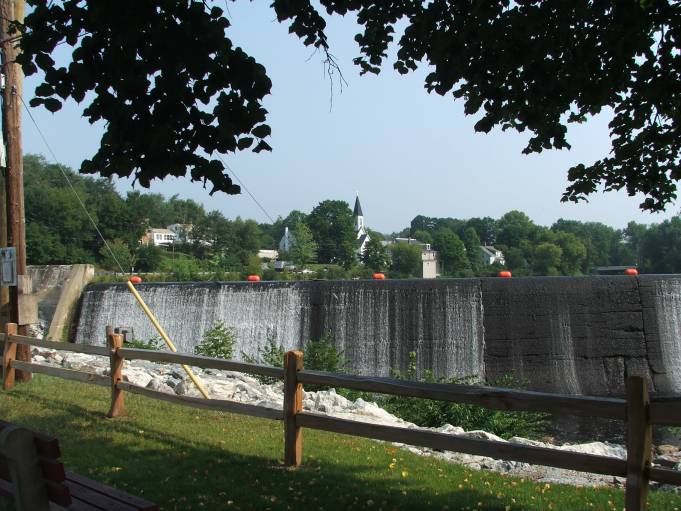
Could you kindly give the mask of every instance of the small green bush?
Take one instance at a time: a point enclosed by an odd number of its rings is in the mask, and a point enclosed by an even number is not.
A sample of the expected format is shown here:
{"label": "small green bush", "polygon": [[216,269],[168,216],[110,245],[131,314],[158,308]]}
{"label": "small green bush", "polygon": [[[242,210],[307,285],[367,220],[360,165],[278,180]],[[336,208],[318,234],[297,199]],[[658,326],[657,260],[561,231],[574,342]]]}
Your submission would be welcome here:
{"label": "small green bush", "polygon": [[[285,352],[284,348],[276,343],[273,339],[269,339],[267,343],[263,349],[258,348],[258,353],[256,357],[250,356],[242,352],[242,358],[247,362],[255,364],[263,364],[275,367],[283,367],[284,363],[284,356]],[[261,383],[268,384],[272,384],[279,381],[277,378],[260,375],[253,375],[255,379]]]}
{"label": "small green bush", "polygon": [[346,371],[346,363],[343,352],[336,349],[331,343],[331,336],[330,332],[326,332],[319,340],[309,340],[303,345],[304,359],[304,365],[306,369],[337,373]]}
{"label": "small green bush", "polygon": [[[338,351],[330,342],[330,333],[326,332],[320,340],[308,340],[303,344],[304,360],[304,365],[306,369],[337,373],[346,372],[346,363],[342,351]],[[264,348],[259,348],[256,356],[250,356],[242,352],[242,357],[246,362],[266,365],[283,368],[285,349],[270,338]],[[268,384],[275,383],[277,379],[265,376],[253,375],[259,382]],[[305,388],[310,391],[324,390],[329,388],[311,385]]]}
{"label": "small green bush", "polygon": [[[346,363],[343,352],[336,349],[331,343],[331,336],[330,332],[326,332],[319,340],[308,340],[303,347],[305,369],[336,373],[347,372]],[[306,385],[306,390],[313,391],[327,390],[331,387],[326,386]],[[342,395],[347,395],[343,392],[338,393]]]}
{"label": "small green bush", "polygon": [[235,333],[232,328],[226,327],[222,321],[218,321],[208,330],[204,332],[203,341],[194,348],[195,354],[216,358],[229,359],[233,358],[234,347],[236,343]]}
{"label": "small green bush", "polygon": [[124,341],[124,347],[138,349],[157,350],[161,350],[163,340],[159,337],[153,337],[145,341],[145,340],[134,339],[131,341]]}
{"label": "small green bush", "polygon": [[[418,398],[406,398],[399,396],[388,396],[379,399],[378,403],[389,412],[407,421],[423,427],[438,427],[447,424],[461,427],[465,430],[484,430],[506,439],[516,436],[531,438],[537,438],[544,434],[547,423],[548,414],[532,412],[509,412],[493,410],[474,405],[436,401]],[[486,385],[471,379],[451,379],[447,381],[436,379],[431,371],[427,371],[422,381],[433,383],[473,384]],[[407,373],[392,373],[395,378],[416,381],[416,354],[412,352]],[[522,386],[512,375],[508,375],[500,380],[492,383],[493,386],[512,388],[518,388]]]}

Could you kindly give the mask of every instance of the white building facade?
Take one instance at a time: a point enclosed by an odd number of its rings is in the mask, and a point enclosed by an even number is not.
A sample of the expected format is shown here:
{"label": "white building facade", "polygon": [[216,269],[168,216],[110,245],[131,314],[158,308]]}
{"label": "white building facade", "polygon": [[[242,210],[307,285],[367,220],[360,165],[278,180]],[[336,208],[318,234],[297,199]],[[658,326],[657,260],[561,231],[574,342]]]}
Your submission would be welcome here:
{"label": "white building facade", "polygon": [[152,228],[148,229],[140,242],[141,244],[159,246],[168,246],[173,244],[177,238],[177,236],[172,230],[161,228]]}

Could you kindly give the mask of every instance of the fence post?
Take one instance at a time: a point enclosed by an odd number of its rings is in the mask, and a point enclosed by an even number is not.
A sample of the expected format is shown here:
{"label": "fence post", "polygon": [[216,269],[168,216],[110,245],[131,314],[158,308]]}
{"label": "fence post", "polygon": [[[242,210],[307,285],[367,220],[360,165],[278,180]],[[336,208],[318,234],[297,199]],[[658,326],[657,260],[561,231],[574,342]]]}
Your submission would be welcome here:
{"label": "fence post", "polygon": [[652,450],[652,429],[649,417],[650,401],[647,382],[642,376],[629,376],[626,381],[627,401],[627,474],[625,503],[627,511],[643,511],[647,509],[647,500]]}
{"label": "fence post", "polygon": [[4,346],[2,361],[3,377],[3,390],[9,390],[14,386],[15,378],[15,370],[12,366],[12,362],[16,359],[17,344],[10,341],[9,336],[17,334],[17,324],[13,323],[7,323],[5,331],[6,335]]}
{"label": "fence post", "polygon": [[302,403],[303,389],[302,384],[298,382],[297,372],[303,369],[303,353],[300,351],[287,351],[284,357],[284,398],[283,409],[284,431],[284,440],[285,444],[284,461],[285,465],[289,467],[296,467],[300,466],[302,459],[302,428],[296,425],[296,414],[302,411]]}
{"label": "fence post", "polygon": [[124,395],[123,391],[117,388],[116,384],[122,380],[122,373],[125,359],[119,354],[119,350],[123,345],[123,335],[111,333],[110,327],[107,327],[107,342],[110,349],[110,364],[111,388],[112,392],[111,399],[111,406],[107,416],[110,418],[117,417],[124,414]]}

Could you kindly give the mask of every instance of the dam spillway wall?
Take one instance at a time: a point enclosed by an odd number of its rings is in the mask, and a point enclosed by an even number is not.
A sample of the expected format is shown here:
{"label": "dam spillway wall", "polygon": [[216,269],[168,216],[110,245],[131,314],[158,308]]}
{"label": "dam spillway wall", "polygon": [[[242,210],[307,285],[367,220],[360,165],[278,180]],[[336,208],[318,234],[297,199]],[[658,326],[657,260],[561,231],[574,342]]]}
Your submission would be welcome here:
{"label": "dam spillway wall", "polygon": [[[446,377],[478,376],[492,382],[510,373],[532,389],[579,394],[622,395],[627,374],[646,375],[655,391],[681,393],[681,276],[654,275],[650,276],[549,277],[383,281],[326,281],[238,283],[144,283],[137,287],[180,351],[192,351],[206,330],[219,320],[236,331],[236,355],[255,355],[270,339],[287,349],[300,347],[305,340],[319,338],[327,332],[335,346],[343,351],[351,369],[359,374],[388,375],[391,369],[407,370],[410,352],[416,352],[419,370],[432,369],[436,375]],[[133,327],[137,339],[149,339],[157,334],[123,283],[90,285],[84,293],[76,341],[102,344],[106,325]]]}
{"label": "dam spillway wall", "polygon": [[[236,339],[235,354],[257,355],[258,347],[263,347],[269,339],[288,349],[298,348],[298,339],[309,338],[309,286],[304,282],[284,283],[266,282],[255,285],[248,283],[194,282],[189,283],[151,283],[137,285],[137,289],[177,347],[178,351],[191,352],[202,339],[204,332],[220,321],[235,331]],[[88,287],[83,294],[80,318],[76,335],[76,342],[96,344],[104,344],[104,329],[106,325],[131,327],[137,339],[146,340],[158,337],[158,333],[124,284],[96,284]]]}

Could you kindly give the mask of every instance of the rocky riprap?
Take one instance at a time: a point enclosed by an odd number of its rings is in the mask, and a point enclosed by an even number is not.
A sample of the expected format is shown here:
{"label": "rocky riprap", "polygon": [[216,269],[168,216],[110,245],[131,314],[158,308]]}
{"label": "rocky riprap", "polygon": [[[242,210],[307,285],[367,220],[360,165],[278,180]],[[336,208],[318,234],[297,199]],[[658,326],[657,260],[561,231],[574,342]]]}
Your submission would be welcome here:
{"label": "rocky riprap", "polygon": [[[626,450],[624,446],[607,442],[555,445],[519,437],[515,437],[505,440],[483,430],[465,431],[461,428],[447,424],[438,428],[420,428],[389,413],[375,403],[359,399],[351,401],[331,390],[304,393],[303,406],[304,410],[341,418],[385,425],[428,430],[468,437],[552,448],[558,450],[608,456],[626,459]],[[399,444],[394,444],[416,454],[436,457],[478,470],[482,469],[529,478],[544,483],[559,483],[585,486],[624,485],[624,478],[586,473],[457,453]],[[201,379],[212,398],[233,401],[271,408],[281,409],[283,401],[283,383],[265,384],[243,373],[195,368],[195,372]],[[130,383],[162,392],[199,397],[199,393],[179,365],[169,364],[164,365],[143,361],[130,361],[125,364],[123,378]],[[33,348],[33,363],[43,364],[105,375],[109,374],[109,358]],[[674,446],[657,446],[655,464],[681,469],[681,452]]]}

